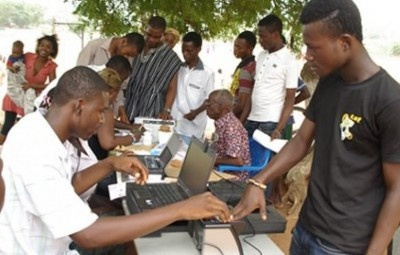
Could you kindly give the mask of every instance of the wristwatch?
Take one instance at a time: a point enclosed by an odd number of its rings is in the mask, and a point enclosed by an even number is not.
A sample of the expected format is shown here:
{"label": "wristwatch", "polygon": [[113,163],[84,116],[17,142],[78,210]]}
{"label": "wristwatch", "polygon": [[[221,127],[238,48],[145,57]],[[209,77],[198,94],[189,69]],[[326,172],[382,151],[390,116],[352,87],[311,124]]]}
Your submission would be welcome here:
{"label": "wristwatch", "polygon": [[164,108],[163,111],[168,113],[169,115],[171,113],[171,109],[169,108]]}

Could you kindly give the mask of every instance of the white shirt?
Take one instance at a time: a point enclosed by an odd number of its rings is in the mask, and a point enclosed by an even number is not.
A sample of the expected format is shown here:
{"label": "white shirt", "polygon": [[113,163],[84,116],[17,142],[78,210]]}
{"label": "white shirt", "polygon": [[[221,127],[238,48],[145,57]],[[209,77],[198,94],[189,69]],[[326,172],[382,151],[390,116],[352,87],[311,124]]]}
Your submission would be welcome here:
{"label": "white shirt", "polygon": [[67,248],[71,242],[69,235],[80,231],[88,227],[96,221],[97,217],[75,192],[71,184],[72,172],[68,152],[51,127],[40,112],[34,112],[21,119],[11,130],[3,147],[2,158],[4,163],[3,174],[6,186],[6,192],[4,208],[0,215],[0,254],[72,254]]}
{"label": "white shirt", "polygon": [[[90,147],[88,141],[78,138],[81,145],[87,154],[82,152],[78,156],[78,149],[71,143],[67,140],[64,144],[66,148],[71,164],[71,172],[73,176],[77,171],[81,171],[99,162],[94,153]],[[87,202],[90,197],[94,192],[97,186],[97,183],[83,193],[79,195],[83,201]],[[47,109],[39,108],[39,106],[37,110],[43,115],[47,112]]]}
{"label": "white shirt", "polygon": [[[75,172],[81,171],[97,163],[98,161],[94,153],[90,147],[87,141],[79,138],[79,140],[83,148],[86,152],[87,154],[81,152],[79,157],[78,153],[78,149],[68,141],[65,142],[65,146],[67,149],[71,162],[71,166],[72,174],[77,173]],[[81,194],[79,195],[83,201],[87,202],[87,201],[94,192],[96,188],[97,184],[95,184],[87,190]]]}
{"label": "white shirt", "polygon": [[212,70],[203,64],[200,58],[197,64],[192,70],[186,65],[181,67],[178,72],[177,93],[171,112],[172,117],[177,120],[176,131],[179,134],[190,136],[194,135],[201,140],[207,123],[208,118],[205,111],[204,111],[197,115],[195,119],[192,121],[187,120],[184,115],[197,108],[206,100],[211,92],[215,89],[214,80],[214,74]]}
{"label": "white shirt", "polygon": [[283,48],[270,54],[266,51],[262,51],[259,55],[257,60],[256,69],[255,82],[252,94],[252,100],[251,111],[248,118],[250,120],[260,122],[279,122],[286,95],[286,89],[296,89],[297,87],[298,71],[295,56],[285,46]]}
{"label": "white shirt", "polygon": [[111,55],[109,51],[108,52],[112,39],[112,38],[107,39],[105,38],[99,38],[88,42],[86,46],[82,49],[78,57],[77,64],[77,66],[82,65],[86,66],[89,65],[103,65],[107,63],[107,62],[111,57]]}
{"label": "white shirt", "polygon": [[[100,39],[95,39],[87,43],[87,44],[81,51],[78,57],[77,65],[81,65],[88,66],[88,65],[95,66],[104,66],[108,62],[111,57],[109,50],[110,45],[113,38],[106,39],[104,38],[98,38]],[[124,105],[125,99],[122,91],[120,89],[116,102],[114,109],[114,115],[117,116],[119,107]],[[129,62],[131,63],[133,58],[128,58]],[[97,69],[90,67],[97,72],[102,69],[98,70]]]}

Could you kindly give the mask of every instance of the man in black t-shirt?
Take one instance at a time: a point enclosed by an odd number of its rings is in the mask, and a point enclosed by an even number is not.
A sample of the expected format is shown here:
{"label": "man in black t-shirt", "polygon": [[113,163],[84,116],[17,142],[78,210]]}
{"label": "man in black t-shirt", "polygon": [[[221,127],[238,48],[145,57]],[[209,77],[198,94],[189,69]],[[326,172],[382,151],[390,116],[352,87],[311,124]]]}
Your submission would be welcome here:
{"label": "man in black t-shirt", "polygon": [[241,218],[259,206],[261,217],[266,218],[263,184],[286,172],[305,156],[315,138],[315,149],[307,197],[299,216],[299,220],[293,232],[290,254],[383,254],[399,224],[400,218],[400,114],[400,86],[389,74],[372,61],[362,43],[362,30],[360,14],[355,4],[350,0],[311,0],[303,9],[300,20],[303,25],[303,38],[307,47],[306,58],[314,72],[321,78],[310,104],[305,113],[306,117],[296,137],[291,140],[260,174],[250,181],[241,201],[233,211],[234,218]]}

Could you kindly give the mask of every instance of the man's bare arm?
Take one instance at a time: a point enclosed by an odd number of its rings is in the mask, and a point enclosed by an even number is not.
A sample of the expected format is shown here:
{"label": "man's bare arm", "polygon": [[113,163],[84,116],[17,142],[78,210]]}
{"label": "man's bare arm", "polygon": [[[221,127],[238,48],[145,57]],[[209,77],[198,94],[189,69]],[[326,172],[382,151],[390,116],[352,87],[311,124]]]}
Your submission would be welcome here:
{"label": "man's bare arm", "polygon": [[177,73],[176,73],[171,80],[168,86],[168,90],[167,91],[165,100],[164,107],[163,111],[159,114],[159,117],[163,119],[169,119],[170,117],[170,112],[176,96],[177,90]]}
{"label": "man's bare arm", "polygon": [[123,243],[130,241],[138,237],[143,236],[164,227],[177,220],[189,220],[214,217],[217,216],[224,222],[229,221],[230,217],[230,213],[227,205],[213,196],[209,193],[203,193],[203,194],[195,196],[183,201],[160,208],[147,211],[143,213],[122,217],[106,217],[100,218],[94,223],[88,227],[70,236],[78,245],[84,248],[89,249]]}
{"label": "man's bare arm", "polygon": [[378,254],[384,254],[384,252],[388,246],[395,232],[399,226],[400,220],[400,163],[383,163],[383,169],[384,179],[387,187],[386,194],[385,198],[379,213],[373,234],[366,253],[367,255]]}
{"label": "man's bare arm", "polygon": [[[296,136],[285,145],[282,149],[267,165],[260,173],[256,175],[253,179],[260,183],[265,184],[282,175],[285,173],[306,155],[313,141],[315,132],[315,123],[305,118]],[[266,207],[265,203],[264,190],[261,189],[253,185],[249,185],[246,189],[238,205],[233,210],[234,219],[239,219],[247,215],[257,208],[260,208],[260,216],[264,219],[266,219]]]}

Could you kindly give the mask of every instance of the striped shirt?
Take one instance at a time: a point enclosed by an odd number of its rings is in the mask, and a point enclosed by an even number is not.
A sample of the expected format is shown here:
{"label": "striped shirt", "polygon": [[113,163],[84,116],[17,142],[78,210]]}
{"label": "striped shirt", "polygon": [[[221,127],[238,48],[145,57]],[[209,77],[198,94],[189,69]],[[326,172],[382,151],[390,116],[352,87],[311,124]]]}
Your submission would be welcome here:
{"label": "striped shirt", "polygon": [[165,99],[169,84],[174,75],[176,74],[182,64],[181,61],[174,51],[169,48],[166,44],[164,44],[149,55],[147,60],[143,60],[147,57],[143,52],[133,60],[132,65],[133,70],[132,71],[126,91],[126,111],[129,118],[133,123],[135,117],[139,116],[150,117],[156,117],[164,108]]}

